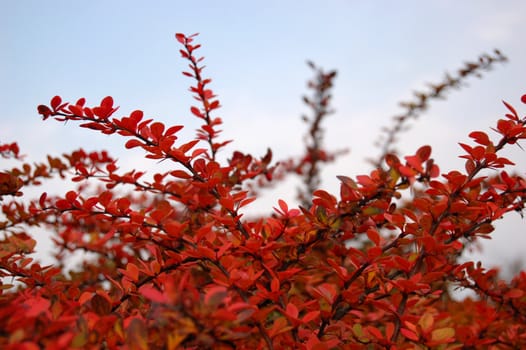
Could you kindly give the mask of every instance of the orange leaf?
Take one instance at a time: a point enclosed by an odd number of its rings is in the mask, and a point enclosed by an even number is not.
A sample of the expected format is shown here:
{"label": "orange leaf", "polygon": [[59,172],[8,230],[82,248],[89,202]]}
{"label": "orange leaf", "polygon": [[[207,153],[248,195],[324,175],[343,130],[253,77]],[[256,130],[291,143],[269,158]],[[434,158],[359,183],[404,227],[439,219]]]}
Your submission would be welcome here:
{"label": "orange leaf", "polygon": [[126,269],[125,271],[121,269],[121,272],[131,280],[135,282],[138,281],[139,271],[138,267],[134,264],[133,263],[129,263],[126,265]]}
{"label": "orange leaf", "polygon": [[126,330],[126,343],[129,349],[134,350],[148,350],[147,335],[147,329],[145,323],[141,320],[137,318],[133,318],[129,324]]}
{"label": "orange leaf", "polygon": [[82,305],[84,304],[92,298],[93,294],[92,292],[83,292],[80,297],[78,301],[80,305]]}

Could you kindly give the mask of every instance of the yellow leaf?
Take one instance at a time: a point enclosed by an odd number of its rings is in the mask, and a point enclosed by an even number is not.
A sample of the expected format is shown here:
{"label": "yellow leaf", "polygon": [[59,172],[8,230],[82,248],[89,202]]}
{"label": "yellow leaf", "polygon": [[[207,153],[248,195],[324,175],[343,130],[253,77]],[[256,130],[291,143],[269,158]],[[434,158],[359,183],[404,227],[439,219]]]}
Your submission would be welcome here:
{"label": "yellow leaf", "polygon": [[445,341],[446,341],[450,338],[454,337],[455,333],[455,332],[454,328],[449,327],[447,328],[442,328],[433,330],[431,334],[432,340],[436,342]]}
{"label": "yellow leaf", "polygon": [[352,328],[354,334],[359,338],[363,337],[364,335],[363,329],[361,325],[361,324],[356,323],[358,324],[354,324]]}
{"label": "yellow leaf", "polygon": [[88,341],[87,334],[84,332],[79,332],[81,333],[77,333],[73,339],[70,345],[74,348],[80,348],[86,345]]}
{"label": "yellow leaf", "polygon": [[168,334],[167,345],[168,350],[176,350],[178,347],[184,340],[187,336],[186,334],[183,334],[179,332]]}
{"label": "yellow leaf", "polygon": [[376,272],[374,271],[370,271],[367,275],[367,283],[370,284],[371,284],[374,279],[376,276]]}
{"label": "yellow leaf", "polygon": [[429,313],[427,313],[423,315],[418,322],[418,323],[422,329],[425,333],[429,332],[433,326],[434,322],[434,316]]}

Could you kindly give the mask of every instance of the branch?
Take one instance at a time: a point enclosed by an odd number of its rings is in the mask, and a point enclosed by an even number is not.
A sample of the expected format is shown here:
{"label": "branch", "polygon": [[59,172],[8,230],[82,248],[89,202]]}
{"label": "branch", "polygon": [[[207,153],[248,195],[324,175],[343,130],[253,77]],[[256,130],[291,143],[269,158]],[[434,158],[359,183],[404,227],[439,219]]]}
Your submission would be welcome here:
{"label": "branch", "polygon": [[399,105],[406,110],[402,114],[393,117],[394,123],[391,127],[384,127],[380,136],[374,144],[381,149],[381,154],[376,160],[372,159],[369,161],[376,167],[381,167],[383,161],[386,155],[391,153],[397,154],[394,144],[398,141],[398,135],[405,129],[404,126],[409,119],[416,119],[428,109],[430,100],[439,99],[445,99],[446,93],[453,89],[462,87],[464,81],[471,76],[482,77],[482,72],[491,70],[495,64],[507,62],[508,58],[502,54],[499,50],[494,50],[494,55],[484,54],[479,56],[478,61],[474,62],[466,62],[462,68],[453,76],[447,73],[443,81],[437,84],[428,84],[430,89],[427,91],[418,91],[414,92],[415,99],[408,101],[403,101]]}

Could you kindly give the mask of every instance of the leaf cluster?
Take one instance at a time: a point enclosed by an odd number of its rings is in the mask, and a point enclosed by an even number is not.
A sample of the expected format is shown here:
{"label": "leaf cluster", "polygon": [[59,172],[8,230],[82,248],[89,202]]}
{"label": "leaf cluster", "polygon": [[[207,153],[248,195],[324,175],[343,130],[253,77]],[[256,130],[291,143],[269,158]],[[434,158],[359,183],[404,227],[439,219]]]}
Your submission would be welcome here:
{"label": "leaf cluster", "polygon": [[[315,97],[304,99],[313,109],[305,156],[289,168],[305,176],[304,205],[294,209],[279,199],[271,216],[244,218],[241,210],[257,199],[249,194],[254,182],[262,184],[283,178],[270,152],[258,158],[235,150],[225,163],[215,157],[230,141],[221,139],[221,119],[213,115],[220,104],[210,87],[211,80],[203,77],[202,57],[196,56],[195,36],[177,34],[182,56],[190,65],[184,74],[193,80],[190,90],[197,102],[189,114],[203,122],[192,140],[179,140],[180,125],[169,126],[145,117],[140,109],[120,118],[111,96],[90,108],[82,98],[71,104],[56,96],[37,110],[44,119],[78,123],[83,128],[124,139],[126,148],[140,148],[148,159],[168,161],[172,169],[147,176],[139,169],[123,172],[109,153],[79,150],[32,165],[27,164],[0,172],[0,191],[3,217],[0,226],[4,236],[0,242],[0,346],[5,349],[293,349],[312,349],[517,348],[526,347],[526,274],[522,272],[509,282],[499,280],[496,270],[486,270],[479,264],[457,260],[471,241],[491,236],[494,222],[513,212],[523,212],[526,199],[526,179],[511,172],[512,161],[500,155],[501,150],[526,138],[526,118],[506,103],[508,113],[496,123],[493,137],[479,130],[470,134],[471,142],[463,143],[465,168],[442,174],[431,157],[431,147],[423,146],[410,156],[385,155],[382,165],[358,177],[339,176],[341,190],[336,195],[317,188],[320,163],[324,162],[320,122],[330,111],[330,91],[336,72],[327,73],[311,64],[317,75],[311,84]],[[52,231],[58,265],[42,266],[30,257],[36,243],[29,230]],[[57,196],[43,192],[38,199],[24,199],[22,190],[58,176],[77,185],[76,189]],[[67,272],[67,257],[78,250],[93,255],[80,268]],[[455,301],[449,293],[452,286],[474,290],[480,298]],[[1,156],[19,158],[16,144],[0,145]]]}

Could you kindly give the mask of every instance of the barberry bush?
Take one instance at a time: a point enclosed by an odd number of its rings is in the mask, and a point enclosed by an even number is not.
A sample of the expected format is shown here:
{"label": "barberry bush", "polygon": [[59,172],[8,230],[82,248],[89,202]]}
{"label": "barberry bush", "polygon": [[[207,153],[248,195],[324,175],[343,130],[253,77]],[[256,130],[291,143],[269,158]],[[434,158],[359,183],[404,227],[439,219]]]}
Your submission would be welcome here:
{"label": "barberry bush", "polygon": [[[4,349],[367,349],[517,349],[526,347],[526,274],[522,271],[510,281],[501,280],[496,270],[483,268],[480,263],[458,260],[464,250],[480,238],[490,238],[494,222],[508,215],[522,214],[526,199],[526,179],[514,173],[513,162],[499,154],[505,147],[516,147],[526,136],[526,118],[505,102],[505,116],[497,121],[491,134],[474,130],[462,145],[465,168],[442,173],[431,157],[431,146],[422,146],[413,154],[401,158],[391,147],[402,123],[426,108],[427,102],[458,84],[460,80],[505,59],[501,54],[487,55],[425,93],[417,94],[418,101],[405,104],[407,111],[388,132],[380,158],[368,175],[340,176],[340,193],[332,194],[319,188],[319,168],[340,154],[323,149],[321,121],[331,112],[330,101],[335,71],[326,72],[311,63],[315,76],[309,85],[314,95],[304,98],[314,114],[304,118],[309,126],[304,157],[274,163],[271,150],[259,158],[236,150],[223,162],[217,156],[230,141],[221,137],[222,120],[215,115],[220,103],[203,74],[202,58],[196,55],[195,36],[175,35],[189,68],[182,73],[194,81],[190,91],[197,103],[189,112],[202,123],[193,139],[180,141],[178,134],[184,125],[167,125],[145,117],[140,109],[120,118],[111,96],[103,99],[98,106],[89,107],[83,97],[72,104],[55,95],[48,105],[37,106],[44,120],[52,119],[124,139],[125,147],[141,149],[146,158],[170,164],[166,171],[148,175],[139,169],[124,172],[107,152],[87,152],[81,149],[35,164],[24,164],[17,143],[0,144],[1,157],[21,162],[20,166],[0,171],[0,196],[2,203],[0,254],[0,347]],[[305,181],[296,208],[277,198],[272,214],[247,219],[242,213],[267,187],[294,173]],[[31,257],[36,243],[30,232],[51,233],[58,263],[44,267]],[[43,185],[54,177],[75,184],[75,189],[58,196],[44,191],[34,200],[25,198],[24,190]],[[68,268],[68,257],[79,250],[90,254],[77,269]],[[458,300],[451,295],[455,287],[473,291],[475,296]]]}

